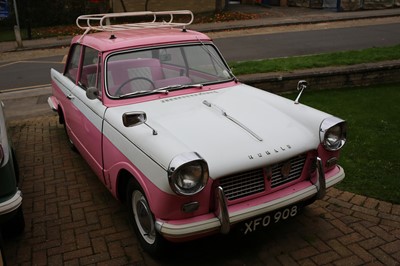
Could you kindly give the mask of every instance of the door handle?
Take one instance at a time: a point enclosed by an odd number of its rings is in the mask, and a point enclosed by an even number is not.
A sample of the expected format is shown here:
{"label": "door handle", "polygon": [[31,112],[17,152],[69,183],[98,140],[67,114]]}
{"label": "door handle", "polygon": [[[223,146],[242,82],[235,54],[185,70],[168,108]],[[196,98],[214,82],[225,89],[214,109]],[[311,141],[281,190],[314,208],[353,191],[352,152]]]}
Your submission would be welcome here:
{"label": "door handle", "polygon": [[65,96],[67,97],[67,99],[71,100],[75,98],[71,93],[70,95]]}

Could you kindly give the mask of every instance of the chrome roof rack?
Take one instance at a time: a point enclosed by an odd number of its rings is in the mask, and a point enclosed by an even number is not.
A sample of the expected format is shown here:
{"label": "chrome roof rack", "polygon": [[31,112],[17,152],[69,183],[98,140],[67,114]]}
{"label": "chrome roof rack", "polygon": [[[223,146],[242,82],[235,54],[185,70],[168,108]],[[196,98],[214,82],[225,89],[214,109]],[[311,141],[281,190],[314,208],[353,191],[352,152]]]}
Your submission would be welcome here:
{"label": "chrome roof rack", "polygon": [[[194,21],[193,13],[188,10],[177,10],[175,11],[167,11],[153,12],[149,11],[137,12],[110,13],[100,14],[92,14],[79,16],[76,20],[77,26],[82,29],[85,30],[84,35],[91,31],[110,31],[134,29],[151,28],[171,28],[182,27],[183,30]],[[139,18],[141,22],[131,23],[124,23],[118,24],[117,19],[122,18],[126,20],[134,17]],[[177,17],[183,21],[187,22],[176,22]]]}

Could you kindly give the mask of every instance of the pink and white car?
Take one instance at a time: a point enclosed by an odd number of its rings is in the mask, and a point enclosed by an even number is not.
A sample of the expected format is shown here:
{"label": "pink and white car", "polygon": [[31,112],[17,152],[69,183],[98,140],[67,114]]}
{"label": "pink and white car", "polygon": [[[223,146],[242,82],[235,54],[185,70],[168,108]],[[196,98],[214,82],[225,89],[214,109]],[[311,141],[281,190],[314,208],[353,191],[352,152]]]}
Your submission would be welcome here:
{"label": "pink and white car", "polygon": [[[114,196],[129,207],[130,219],[143,248],[156,255],[168,241],[177,242],[186,241],[219,232],[225,234],[233,230],[239,230],[245,235],[297,215],[301,207],[323,197],[326,189],[344,179],[344,170],[337,164],[340,150],[346,141],[346,124],[344,120],[301,104],[241,83],[236,79],[211,39],[204,34],[186,29],[193,20],[191,11],[120,13],[82,16],[77,19],[77,25],[86,31],[83,35],[75,37],[72,41],[64,72],[51,71],[53,94],[48,101],[51,108],[59,114],[60,122],[64,124],[70,145],[77,149],[99,178]],[[299,88],[302,92],[307,83],[300,80]]]}

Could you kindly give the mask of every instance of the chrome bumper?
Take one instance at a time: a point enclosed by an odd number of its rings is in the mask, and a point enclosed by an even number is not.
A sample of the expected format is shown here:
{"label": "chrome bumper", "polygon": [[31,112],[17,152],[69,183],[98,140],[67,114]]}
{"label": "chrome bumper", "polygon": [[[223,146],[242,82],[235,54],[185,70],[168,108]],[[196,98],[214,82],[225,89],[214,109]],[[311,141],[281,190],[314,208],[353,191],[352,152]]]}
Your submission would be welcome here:
{"label": "chrome bumper", "polygon": [[57,106],[55,102],[53,100],[54,97],[53,96],[49,96],[47,101],[52,111],[57,112],[58,110]]}
{"label": "chrome bumper", "polygon": [[216,188],[216,199],[217,199],[215,215],[211,218],[196,222],[176,224],[169,223],[164,221],[156,221],[156,229],[165,237],[171,240],[175,239],[194,238],[198,235],[210,233],[216,231],[225,234],[229,232],[232,225],[245,220],[300,202],[315,197],[320,200],[325,194],[327,188],[341,181],[345,175],[343,168],[337,166],[340,171],[326,181],[321,162],[319,159],[317,162],[318,170],[318,175],[312,186],[310,186],[295,193],[287,195],[287,196],[239,211],[229,213],[223,190],[221,187]]}

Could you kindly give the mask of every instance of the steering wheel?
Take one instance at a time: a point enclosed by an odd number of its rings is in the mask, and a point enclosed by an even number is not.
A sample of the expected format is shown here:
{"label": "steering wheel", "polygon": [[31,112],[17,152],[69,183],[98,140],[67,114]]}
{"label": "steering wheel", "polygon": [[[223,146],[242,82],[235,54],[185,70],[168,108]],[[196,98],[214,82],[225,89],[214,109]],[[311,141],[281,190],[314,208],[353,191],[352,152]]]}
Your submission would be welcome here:
{"label": "steering wheel", "polygon": [[156,90],[154,82],[151,80],[145,77],[133,77],[135,78],[131,78],[122,83],[116,90],[115,93],[115,95],[119,95],[122,88],[127,84],[133,81],[138,80],[144,80],[150,83],[154,90],[155,88]]}

